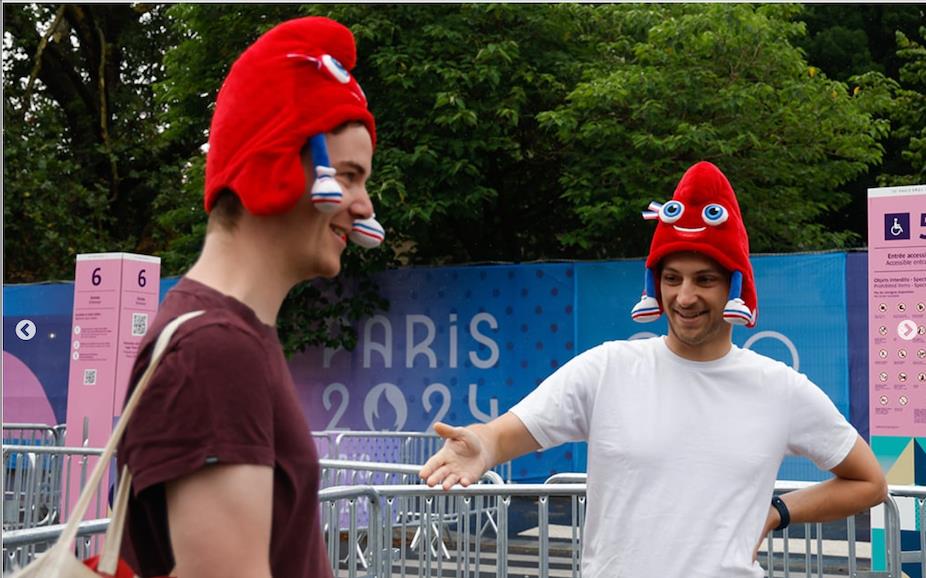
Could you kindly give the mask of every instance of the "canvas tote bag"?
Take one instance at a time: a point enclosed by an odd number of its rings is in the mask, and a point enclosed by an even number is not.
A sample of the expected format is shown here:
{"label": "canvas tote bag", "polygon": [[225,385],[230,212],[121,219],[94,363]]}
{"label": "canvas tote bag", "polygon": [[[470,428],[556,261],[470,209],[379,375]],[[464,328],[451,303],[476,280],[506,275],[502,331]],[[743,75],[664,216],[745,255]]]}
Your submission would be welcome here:
{"label": "canvas tote bag", "polygon": [[116,447],[133,412],[167,348],[169,341],[178,328],[185,322],[202,314],[205,311],[194,311],[179,316],[164,327],[155,344],[150,362],[125,406],[122,414],[98,462],[94,468],[65,527],[54,545],[26,566],[13,573],[9,578],[98,578],[102,576],[125,576],[125,562],[120,563],[119,556],[131,483],[131,475],[125,467],[121,473],[119,486],[114,499],[111,520],[106,533],[103,549],[96,563],[96,572],[77,559],[74,553],[73,543],[77,535],[79,524],[85,514],[94,493],[101,480],[107,464],[111,461]]}

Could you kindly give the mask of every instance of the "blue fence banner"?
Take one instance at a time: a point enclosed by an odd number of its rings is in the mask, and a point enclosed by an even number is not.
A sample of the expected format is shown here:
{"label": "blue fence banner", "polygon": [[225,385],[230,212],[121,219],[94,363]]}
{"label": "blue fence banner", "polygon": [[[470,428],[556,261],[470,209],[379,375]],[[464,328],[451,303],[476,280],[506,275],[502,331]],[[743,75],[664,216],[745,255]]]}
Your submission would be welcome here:
{"label": "blue fence banner", "polygon": [[[505,412],[572,356],[605,341],[666,334],[665,320],[640,325],[630,320],[630,308],[639,298],[643,283],[643,259],[595,262],[408,268],[382,272],[377,279],[382,295],[391,302],[388,310],[359,322],[357,347],[352,351],[313,348],[292,357],[289,362],[303,409],[313,430],[333,429],[426,431],[437,419],[456,426],[487,421]],[[864,254],[852,254],[853,267],[847,269],[846,253],[753,256],[759,300],[759,317],[756,329],[735,328],[734,342],[797,368],[823,389],[847,418],[860,419],[851,409],[867,403],[855,399],[868,391],[850,386],[850,364],[867,355],[864,342],[850,341],[847,288],[859,285],[855,277],[865,272]],[[4,422],[62,423],[65,419],[73,283],[4,285]],[[585,471],[585,443],[568,445],[522,457],[514,463],[513,476],[518,481],[538,481],[557,471]],[[780,479],[819,480],[829,476],[804,459],[787,458],[779,474]],[[161,279],[161,299],[178,279]]]}

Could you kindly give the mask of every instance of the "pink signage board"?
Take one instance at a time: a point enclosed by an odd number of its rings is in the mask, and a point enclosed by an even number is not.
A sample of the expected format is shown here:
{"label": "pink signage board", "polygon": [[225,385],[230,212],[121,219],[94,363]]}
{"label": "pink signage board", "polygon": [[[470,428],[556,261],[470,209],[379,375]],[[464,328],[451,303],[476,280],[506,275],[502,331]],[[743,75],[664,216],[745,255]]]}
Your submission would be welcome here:
{"label": "pink signage board", "polygon": [[[926,470],[924,447],[926,432],[926,185],[868,189],[868,237],[869,399],[870,443],[889,484],[902,485],[922,484]],[[880,553],[886,541],[883,504],[873,508],[871,518],[872,570],[886,570],[886,561]],[[919,531],[916,501],[902,498],[895,500],[900,511],[901,534],[915,534]]]}
{"label": "pink signage board", "polygon": [[897,436],[926,436],[926,186],[869,189],[868,199],[869,221],[869,338],[870,430],[872,435]]}
{"label": "pink signage board", "polygon": [[[66,446],[103,448],[109,438],[116,418],[120,415],[131,369],[139,344],[158,308],[160,273],[160,258],[124,253],[78,254],[76,263],[68,387]],[[76,489],[80,487],[79,471],[75,468],[71,475],[70,503],[63,506],[66,513],[78,497]],[[106,515],[93,504],[90,509],[89,518]]]}

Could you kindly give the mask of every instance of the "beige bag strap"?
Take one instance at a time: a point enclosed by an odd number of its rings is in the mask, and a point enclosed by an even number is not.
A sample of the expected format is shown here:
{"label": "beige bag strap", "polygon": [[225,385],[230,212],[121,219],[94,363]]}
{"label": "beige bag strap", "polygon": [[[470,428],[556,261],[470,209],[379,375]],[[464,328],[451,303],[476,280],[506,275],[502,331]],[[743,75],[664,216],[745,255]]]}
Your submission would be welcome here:
{"label": "beige bag strap", "polygon": [[[118,443],[132,414],[139,402],[142,394],[160,362],[174,333],[183,323],[204,313],[204,311],[194,311],[179,316],[166,325],[161,332],[155,344],[149,364],[127,402],[107,444],[99,460],[94,468],[64,529],[58,539],[58,543],[71,544],[76,537],[79,525],[102,478],[104,471],[112,458]],[[115,574],[127,506],[131,477],[127,469],[122,472],[120,484],[113,506],[113,510],[98,571]],[[112,564],[109,568],[104,568],[103,563],[104,559]]]}
{"label": "beige bag strap", "polygon": [[113,503],[111,520],[106,532],[103,547],[97,567],[98,571],[104,574],[115,576],[117,571],[120,552],[128,505],[128,500],[131,489],[131,481],[132,477],[126,465],[121,472],[119,485]]}

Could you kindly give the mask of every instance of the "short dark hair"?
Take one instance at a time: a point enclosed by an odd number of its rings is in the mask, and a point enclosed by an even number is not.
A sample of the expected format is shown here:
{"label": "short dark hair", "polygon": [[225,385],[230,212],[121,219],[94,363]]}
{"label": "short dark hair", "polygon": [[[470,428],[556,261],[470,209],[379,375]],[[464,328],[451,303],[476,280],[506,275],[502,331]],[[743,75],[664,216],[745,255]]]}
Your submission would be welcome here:
{"label": "short dark hair", "polygon": [[[366,128],[366,124],[358,120],[348,120],[329,131],[325,134],[332,134],[336,135],[353,126],[357,126]],[[308,138],[300,150],[300,158],[305,160],[311,156],[311,147],[310,138]]]}
{"label": "short dark hair", "polygon": [[238,221],[244,210],[243,206],[240,199],[236,193],[230,189],[226,188],[219,192],[209,214],[209,218],[207,227],[207,231],[211,231],[214,227],[218,227],[226,231],[231,231],[235,229]]}

